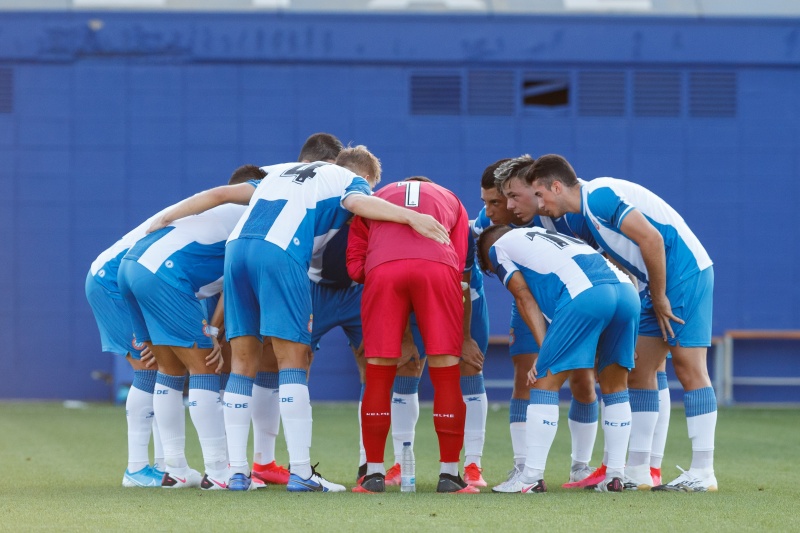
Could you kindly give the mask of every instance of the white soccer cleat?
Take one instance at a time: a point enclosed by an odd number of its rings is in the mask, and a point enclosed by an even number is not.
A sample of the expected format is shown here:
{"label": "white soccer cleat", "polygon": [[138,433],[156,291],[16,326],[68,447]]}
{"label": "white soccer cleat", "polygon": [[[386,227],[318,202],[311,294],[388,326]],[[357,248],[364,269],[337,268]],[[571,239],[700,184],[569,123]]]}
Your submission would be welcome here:
{"label": "white soccer cleat", "polygon": [[652,489],[652,478],[650,474],[650,469],[649,464],[641,464],[643,465],[631,466],[626,466],[624,472],[624,488],[627,490],[632,490],[647,491]]}
{"label": "white soccer cleat", "polygon": [[522,468],[516,464],[513,469],[509,471],[509,474],[507,480],[492,488],[492,492],[501,493],[520,493],[524,485],[520,479],[522,472]]}
{"label": "white soccer cleat", "polygon": [[228,481],[230,477],[230,473],[227,468],[218,472],[207,470],[201,481],[200,486],[202,490],[228,490]]}
{"label": "white soccer cleat", "polygon": [[571,469],[570,473],[569,482],[574,483],[582,481],[587,478],[594,473],[595,469],[585,464],[580,464],[573,469]]}
{"label": "white soccer cleat", "polygon": [[291,473],[287,487],[287,491],[292,492],[343,492],[347,489],[342,485],[334,483],[326,479],[316,471],[316,464],[312,468],[312,475],[305,480],[295,473]]}
{"label": "white soccer cleat", "polygon": [[174,470],[165,473],[161,484],[162,488],[176,489],[183,488],[196,488],[200,487],[202,478],[199,472],[189,468]]}
{"label": "white soccer cleat", "polygon": [[682,472],[680,476],[668,484],[664,484],[653,488],[654,491],[693,492],[716,492],[718,489],[718,484],[715,476],[713,470],[694,470],[684,471],[681,467],[676,467]]}

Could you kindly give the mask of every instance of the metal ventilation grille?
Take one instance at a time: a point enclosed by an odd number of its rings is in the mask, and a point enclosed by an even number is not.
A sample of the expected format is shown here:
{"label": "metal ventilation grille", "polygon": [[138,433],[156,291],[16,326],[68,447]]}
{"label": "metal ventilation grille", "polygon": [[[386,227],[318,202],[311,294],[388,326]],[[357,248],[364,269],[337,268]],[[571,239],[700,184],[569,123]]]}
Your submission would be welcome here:
{"label": "metal ventilation grille", "polygon": [[457,115],[461,113],[461,90],[462,80],[460,74],[413,74],[410,79],[411,109],[411,115]]}
{"label": "metal ventilation grille", "polygon": [[569,105],[570,97],[570,81],[569,74],[564,72],[527,72],[523,74],[522,89],[523,105],[527,108],[561,108]]}
{"label": "metal ventilation grille", "polygon": [[636,117],[681,117],[681,72],[634,72],[633,112]]}
{"label": "metal ventilation grille", "polygon": [[737,112],[737,80],[735,72],[691,72],[689,76],[689,113],[691,117],[734,118]]}
{"label": "metal ventilation grille", "polygon": [[0,68],[0,113],[11,113],[13,110],[13,70],[10,68]]}
{"label": "metal ventilation grille", "polygon": [[578,115],[583,116],[625,116],[625,73],[620,71],[597,72],[580,72],[578,78]]}
{"label": "metal ventilation grille", "polygon": [[514,114],[515,107],[514,71],[470,71],[468,75],[467,100],[467,114],[474,115],[509,116]]}

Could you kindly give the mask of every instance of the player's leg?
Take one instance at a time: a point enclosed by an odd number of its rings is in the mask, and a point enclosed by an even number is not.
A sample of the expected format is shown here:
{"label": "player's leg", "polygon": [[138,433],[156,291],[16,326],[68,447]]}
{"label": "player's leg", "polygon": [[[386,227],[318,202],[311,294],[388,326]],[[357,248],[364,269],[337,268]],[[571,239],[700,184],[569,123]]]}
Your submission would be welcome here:
{"label": "player's leg", "polygon": [[654,486],[662,485],[661,468],[668,434],[671,411],[671,400],[666,370],[667,359],[659,368],[657,372],[657,379],[659,394],[659,412],[654,433],[650,457],[650,471]]}
{"label": "player's leg", "polygon": [[253,430],[253,459],[252,476],[264,483],[280,484],[287,485],[290,473],[286,468],[276,463],[275,458],[275,447],[280,425],[279,376],[278,366],[271,342],[263,342],[263,349],[253,387],[253,403],[251,411]]}
{"label": "player's leg", "polygon": [[577,369],[570,372],[569,383],[572,394],[568,417],[568,425],[570,430],[572,446],[572,461],[570,475],[570,482],[577,482],[583,480],[592,474],[593,470],[589,465],[597,434],[598,416],[598,403],[595,388],[594,369]]}
{"label": "player's leg", "polygon": [[[415,442],[415,429],[419,416],[419,397],[418,393],[420,378],[425,366],[426,356],[419,359],[413,359],[404,365],[398,367],[392,388],[391,405],[391,431],[394,455],[393,465],[387,470],[385,482],[387,486],[399,485],[401,480],[400,464],[403,446],[404,442],[411,442],[412,450]],[[404,343],[404,350],[417,350],[413,343]]]}
{"label": "player's leg", "polygon": [[[482,475],[481,459],[485,442],[486,426],[488,411],[488,403],[482,370],[460,361],[461,377],[461,388],[466,407],[464,455],[464,479],[468,484],[479,487],[488,486]],[[470,333],[484,357],[488,349],[489,330],[488,317],[488,311],[482,289],[471,302],[472,311],[470,325]]]}

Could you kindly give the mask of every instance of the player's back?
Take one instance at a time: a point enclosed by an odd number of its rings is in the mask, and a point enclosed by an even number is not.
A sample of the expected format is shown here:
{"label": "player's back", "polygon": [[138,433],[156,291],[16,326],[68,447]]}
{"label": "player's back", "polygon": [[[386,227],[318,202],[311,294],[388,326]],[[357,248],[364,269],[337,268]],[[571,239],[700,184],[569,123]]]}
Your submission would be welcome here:
{"label": "player's back", "polygon": [[307,269],[315,249],[321,246],[353,216],[341,205],[342,199],[351,194],[371,194],[368,182],[347,169],[326,162],[300,163],[294,162],[262,167],[267,174],[258,185],[244,214],[228,240],[243,239],[262,239],[279,246]]}
{"label": "player's back", "polygon": [[369,221],[369,242],[367,251],[366,270],[388,261],[402,259],[423,259],[445,263],[462,272],[465,266],[469,227],[469,222],[463,205],[451,191],[433,183],[411,180],[389,184],[376,192],[377,196],[395,205],[409,208],[421,213],[430,215],[443,225],[450,233],[451,243],[446,245],[424,237],[407,225],[390,222]]}

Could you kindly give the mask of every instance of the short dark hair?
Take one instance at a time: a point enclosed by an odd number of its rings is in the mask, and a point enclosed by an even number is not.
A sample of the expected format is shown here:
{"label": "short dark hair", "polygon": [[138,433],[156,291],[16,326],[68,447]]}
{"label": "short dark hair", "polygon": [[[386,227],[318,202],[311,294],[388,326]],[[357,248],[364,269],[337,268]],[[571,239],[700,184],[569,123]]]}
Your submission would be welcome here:
{"label": "short dark hair", "polygon": [[238,167],[232,174],[228,182],[229,185],[233,185],[243,183],[252,180],[258,180],[263,179],[266,175],[265,171],[254,165],[249,164]]}
{"label": "short dark hair", "polygon": [[508,160],[499,166],[494,172],[495,182],[495,186],[500,193],[503,194],[503,186],[509,180],[516,177],[525,180],[529,186],[532,181],[528,179],[529,169],[534,165],[535,161],[529,154],[521,155],[523,156]]}
{"label": "short dark hair", "polygon": [[483,172],[481,179],[481,187],[484,189],[491,189],[496,187],[495,182],[495,172],[499,166],[506,162],[511,160],[509,158],[505,158],[497,161],[487,166]]}
{"label": "short dark hair", "polygon": [[489,248],[501,237],[513,229],[507,225],[491,225],[482,232],[478,238],[476,245],[477,251],[477,257],[479,265],[482,271],[488,275],[492,275],[491,265],[488,255]]}
{"label": "short dark hair", "polygon": [[556,154],[549,154],[541,156],[537,159],[530,172],[531,178],[530,184],[535,180],[542,185],[548,190],[550,190],[553,182],[557,180],[567,187],[572,187],[579,184],[577,176],[573,168],[564,157]]}
{"label": "short dark hair", "polygon": [[435,183],[431,179],[426,177],[426,176],[417,175],[415,176],[411,176],[407,178],[406,178],[402,181],[414,181],[430,183]]}
{"label": "short dark hair", "polygon": [[303,146],[298,157],[298,161],[334,161],[344,147],[341,141],[335,135],[319,132],[308,137]]}

